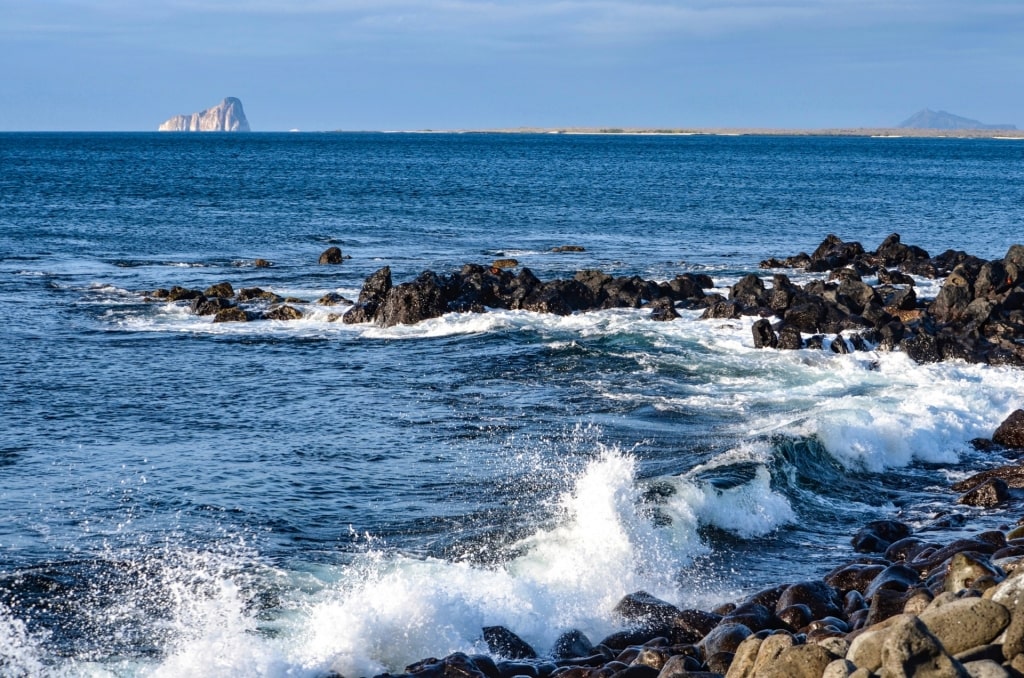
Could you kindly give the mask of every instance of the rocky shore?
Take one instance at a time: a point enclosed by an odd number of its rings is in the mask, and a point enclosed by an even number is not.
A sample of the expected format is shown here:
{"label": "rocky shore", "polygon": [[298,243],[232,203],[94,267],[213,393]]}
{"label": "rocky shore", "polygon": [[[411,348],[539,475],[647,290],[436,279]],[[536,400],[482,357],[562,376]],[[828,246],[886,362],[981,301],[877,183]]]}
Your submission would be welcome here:
{"label": "rocky shore", "polygon": [[[785,582],[710,610],[683,609],[640,590],[624,597],[613,610],[622,628],[606,638],[588,638],[578,630],[568,630],[549,648],[532,648],[509,627],[482,627],[480,640],[489,653],[427,658],[406,667],[402,678],[736,678],[916,676],[1024,677],[1024,521],[949,541],[942,538],[942,524],[916,528],[896,520],[874,521],[853,534],[848,552],[821,579]],[[891,235],[874,251],[829,235],[815,251],[762,262],[763,275],[748,274],[722,294],[709,276],[684,273],[665,283],[583,269],[570,278],[544,282],[513,260],[498,260],[487,266],[469,263],[454,273],[424,272],[414,280],[395,284],[387,266],[368,276],[354,302],[332,292],[313,302],[284,298],[256,287],[237,290],[225,282],[202,291],[179,287],[147,293],[147,299],[190,304],[191,310],[220,322],[297,319],[311,303],[340,309],[331,319],[347,323],[408,324],[454,312],[486,312],[497,307],[563,315],[612,308],[647,308],[650,321],[677,321],[683,308],[698,311],[704,321],[753,316],[753,345],[764,349],[901,350],[920,363],[951,359],[1024,366],[1024,246],[1014,244],[1003,258],[988,261],[954,250],[934,256]],[[1017,410],[988,438],[972,442],[1009,462],[952,485],[960,503],[980,512],[1018,507],[1024,478],[1024,410]],[[918,297],[915,281],[945,278],[934,299]],[[786,272],[797,269],[821,276],[797,286]],[[345,259],[339,249],[322,255],[322,265],[342,265]]]}
{"label": "rocky shore", "polygon": [[[407,667],[401,678],[713,678],[968,677],[1024,677],[1024,521],[945,543],[936,540],[928,527],[915,534],[911,526],[893,519],[866,524],[852,536],[850,555],[819,580],[786,582],[710,610],[682,609],[641,591],[625,596],[614,609],[623,629],[595,642],[577,630],[568,630],[549,648],[535,649],[506,627],[481,628],[481,639],[488,647],[489,655],[453,654],[443,658],[426,658]],[[1018,410],[1000,427],[988,445],[1004,444],[1007,454],[1024,454],[1024,411]],[[984,473],[961,483],[978,497],[993,477]]]}
{"label": "rocky shore", "polygon": [[[874,252],[830,234],[813,252],[760,262],[765,275],[748,274],[729,289],[727,296],[713,292],[716,283],[707,275],[684,273],[664,282],[609,275],[598,270],[580,270],[571,278],[544,282],[514,259],[497,260],[490,265],[468,264],[448,275],[426,270],[414,280],[395,284],[388,266],[367,277],[356,302],[329,293],[315,303],[351,307],[329,318],[347,323],[412,324],[452,312],[486,312],[487,308],[522,310],[563,315],[612,308],[649,308],[651,321],[678,320],[680,309],[702,309],[701,319],[759,318],[752,327],[755,347],[780,349],[823,348],[839,353],[861,350],[902,350],[919,363],[956,359],[972,362],[1024,366],[1024,245],[1013,245],[1002,259],[987,261],[961,251],[948,250],[934,257],[921,248],[902,243],[898,234],[892,234]],[[194,313],[213,316],[216,322],[303,318],[302,299],[286,299],[257,287],[236,291],[226,282],[203,291],[178,287],[149,293],[150,300],[190,301]],[[935,299],[920,298],[915,290],[915,278],[945,279]],[[788,268],[823,274],[819,279],[797,286],[785,272]],[[320,256],[320,264],[340,264],[345,260],[338,248],[331,248]]]}

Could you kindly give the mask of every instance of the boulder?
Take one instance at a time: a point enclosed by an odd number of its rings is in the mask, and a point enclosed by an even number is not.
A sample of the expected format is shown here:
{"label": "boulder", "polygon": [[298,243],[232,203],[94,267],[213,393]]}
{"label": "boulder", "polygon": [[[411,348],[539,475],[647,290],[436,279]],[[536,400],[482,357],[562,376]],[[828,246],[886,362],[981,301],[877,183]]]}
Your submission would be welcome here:
{"label": "boulder", "polygon": [[329,292],[320,297],[315,303],[324,306],[332,306],[342,304],[352,304],[353,302],[337,292]]}
{"label": "boulder", "polygon": [[665,623],[670,622],[677,618],[681,612],[677,607],[644,591],[638,591],[623,597],[615,606],[614,612],[627,622],[642,623]]}
{"label": "boulder", "polygon": [[733,623],[721,623],[703,638],[698,645],[706,658],[720,652],[735,652],[739,645],[747,638],[752,635],[752,631],[743,624]]}
{"label": "boulder", "polygon": [[586,635],[578,630],[574,629],[563,633],[555,640],[550,653],[551,657],[557,660],[562,659],[577,658],[591,656],[594,652],[594,646]]}
{"label": "boulder", "polygon": [[263,317],[268,320],[277,320],[284,321],[301,319],[303,316],[302,312],[290,305],[280,305],[270,309],[263,314]]}
{"label": "boulder", "polygon": [[776,605],[776,612],[792,605],[803,604],[809,607],[814,619],[818,619],[828,616],[842,616],[842,606],[839,597],[834,589],[821,581],[806,581],[793,584],[784,590]]}
{"label": "boulder", "polygon": [[968,678],[967,672],[920,619],[908,615],[899,618],[888,631],[881,649],[881,676],[906,676],[916,678]]}
{"label": "boulder", "polygon": [[213,323],[232,322],[246,322],[251,319],[248,313],[242,309],[237,307],[233,307],[219,310],[214,317]]}
{"label": "boulder", "polygon": [[655,321],[669,321],[677,319],[680,317],[671,298],[667,297],[663,297],[652,302],[650,318]]}
{"label": "boulder", "polygon": [[1024,449],[1024,410],[1018,409],[1012,413],[1002,422],[993,435],[993,441],[1008,448],[1020,449]]}
{"label": "boulder", "polygon": [[792,646],[784,650],[770,663],[762,667],[757,673],[757,678],[820,678],[829,664],[837,658],[822,646],[815,644],[805,644]]}
{"label": "boulder", "polygon": [[983,598],[962,598],[938,606],[934,604],[920,614],[920,620],[950,654],[956,654],[972,648],[990,643],[1007,627],[1010,621],[1010,613],[1003,605]]}
{"label": "boulder", "polygon": [[474,659],[463,653],[456,653],[441,659],[429,658],[408,666],[404,669],[407,675],[419,678],[494,678],[484,672]]}
{"label": "boulder", "polygon": [[483,638],[491,653],[510,659],[534,659],[538,656],[534,649],[510,630],[502,626],[483,627]]}
{"label": "boulder", "polygon": [[910,536],[912,532],[911,528],[906,524],[895,520],[879,520],[867,523],[851,538],[851,543],[855,551],[865,553],[883,553],[891,543]]}
{"label": "boulder", "polygon": [[953,491],[964,492],[972,489],[991,479],[1002,479],[1009,488],[1019,489],[1024,488],[1024,465],[1008,465],[986,470],[969,477],[952,485]]}
{"label": "boulder", "polygon": [[920,575],[917,570],[902,564],[893,564],[877,574],[862,593],[866,598],[871,599],[879,590],[888,590],[903,593],[920,582]]}
{"label": "boulder", "polygon": [[192,313],[203,316],[208,315],[215,315],[220,311],[234,306],[234,304],[227,299],[220,297],[207,298],[206,296],[201,296],[192,300],[190,308]]}
{"label": "boulder", "polygon": [[403,283],[390,289],[375,318],[377,324],[383,327],[389,327],[400,324],[414,324],[428,319],[442,316],[447,310],[447,304],[444,298],[439,280],[434,273],[427,271],[414,281],[409,283]]}
{"label": "boulder", "polygon": [[958,504],[984,508],[995,508],[1009,499],[1009,487],[1005,480],[998,478],[989,478],[959,497],[957,501]]}
{"label": "boulder", "polygon": [[779,343],[779,339],[771,325],[767,319],[762,318],[753,324],[752,329],[754,347],[759,349],[766,348],[776,348]]}
{"label": "boulder", "polygon": [[222,282],[209,286],[203,293],[204,296],[209,297],[218,297],[228,299],[234,296],[234,291],[232,285],[228,282]]}
{"label": "boulder", "polygon": [[341,264],[343,260],[342,250],[336,246],[332,246],[321,253],[317,262],[322,265],[334,265]]}
{"label": "boulder", "polygon": [[186,288],[179,286],[173,286],[168,292],[160,297],[169,302],[184,300],[190,301],[203,295],[199,290]]}

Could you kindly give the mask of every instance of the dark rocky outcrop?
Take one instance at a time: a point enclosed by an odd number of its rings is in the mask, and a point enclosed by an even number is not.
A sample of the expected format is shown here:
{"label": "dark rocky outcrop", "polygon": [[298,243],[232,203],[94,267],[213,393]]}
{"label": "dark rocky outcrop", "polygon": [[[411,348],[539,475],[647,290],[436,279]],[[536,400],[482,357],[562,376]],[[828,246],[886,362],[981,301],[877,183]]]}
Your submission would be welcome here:
{"label": "dark rocky outcrop", "polygon": [[318,261],[319,265],[337,265],[343,263],[343,254],[340,248],[336,246],[331,246],[320,254]]}
{"label": "dark rocky outcrop", "polygon": [[[613,308],[649,308],[652,321],[678,320],[681,310],[699,311],[701,320],[731,320],[754,316],[752,335],[755,348],[828,350],[840,354],[869,350],[901,350],[920,364],[948,360],[1024,366],[1024,245],[1013,245],[1002,259],[985,261],[953,249],[933,257],[919,247],[903,244],[898,234],[891,234],[873,251],[830,234],[812,253],[761,262],[764,267],[797,267],[829,275],[797,286],[785,274],[776,272],[768,279],[748,273],[730,287],[727,297],[705,291],[715,286],[707,275],[686,273],[663,283],[634,276],[613,276],[597,269],[579,270],[570,278],[541,281],[532,271],[513,260],[496,260],[489,266],[468,263],[455,273],[441,274],[425,270],[417,279],[393,286],[390,268],[384,267],[367,278],[356,303],[341,316],[344,323],[411,324],[453,312],[480,313],[492,308],[564,315]],[[168,301],[230,299],[234,290],[229,283],[220,283],[202,291],[180,287],[154,291],[148,298]],[[231,302],[265,304],[252,312],[266,314],[268,304],[295,303],[257,287],[238,290]],[[915,290],[911,276],[946,276],[934,300],[921,298]],[[1016,422],[1001,434],[1004,446],[1024,449],[1024,425]],[[211,315],[226,308],[225,303],[198,301],[194,312]],[[320,263],[340,263],[344,257],[338,247],[324,251]],[[347,303],[340,295],[324,295],[320,305]]]}
{"label": "dark rocky outcrop", "polygon": [[1024,410],[1018,409],[1009,415],[1001,424],[994,433],[992,438],[993,442],[1009,448],[1020,449],[1024,449]]}

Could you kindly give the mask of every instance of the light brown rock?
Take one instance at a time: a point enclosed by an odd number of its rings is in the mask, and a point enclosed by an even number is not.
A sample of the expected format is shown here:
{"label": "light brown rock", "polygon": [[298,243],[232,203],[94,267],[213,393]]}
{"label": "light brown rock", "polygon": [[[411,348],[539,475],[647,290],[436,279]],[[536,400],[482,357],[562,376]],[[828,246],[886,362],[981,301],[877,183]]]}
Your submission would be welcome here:
{"label": "light brown rock", "polygon": [[726,678],[750,678],[753,674],[753,672],[758,653],[763,641],[759,638],[755,636],[750,636],[739,645],[736,650],[733,661],[726,675]]}
{"label": "light brown rock", "polygon": [[827,667],[836,657],[819,645],[813,644],[805,644],[790,647],[782,651],[777,658],[768,665],[757,670],[754,674],[754,678],[820,678]]}
{"label": "light brown rock", "polygon": [[991,642],[1006,628],[1010,621],[1010,613],[1005,607],[992,601],[981,598],[965,598],[927,609],[920,615],[920,619],[941,643],[947,652],[954,654]]}
{"label": "light brown rock", "polygon": [[849,678],[858,669],[853,663],[846,659],[836,659],[826,666],[822,674],[821,678]]}
{"label": "light brown rock", "polygon": [[992,660],[981,660],[963,664],[965,669],[971,678],[1010,678],[1010,675],[1003,666]]}
{"label": "light brown rock", "polygon": [[794,640],[792,636],[787,633],[781,633],[772,635],[765,639],[760,646],[753,670],[751,675],[756,676],[760,675],[761,671],[775,662],[776,659],[786,650],[794,646]]}
{"label": "light brown rock", "polygon": [[882,647],[880,675],[886,678],[906,677],[911,678],[968,678],[968,674],[961,664],[950,655],[936,636],[931,633],[920,618],[909,615],[901,615],[889,630]]}

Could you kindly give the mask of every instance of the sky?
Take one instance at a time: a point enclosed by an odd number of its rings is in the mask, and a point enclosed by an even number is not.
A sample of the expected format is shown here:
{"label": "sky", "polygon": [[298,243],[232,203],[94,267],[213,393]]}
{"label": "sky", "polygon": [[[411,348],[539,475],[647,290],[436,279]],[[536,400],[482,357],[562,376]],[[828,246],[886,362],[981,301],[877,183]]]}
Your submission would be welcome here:
{"label": "sky", "polygon": [[925,107],[992,123],[1024,124],[1024,0],[50,0],[0,0],[0,131],[148,131],[175,114],[202,110],[231,95],[240,98],[253,131],[472,129],[531,127],[744,127],[809,128],[894,126]]}

